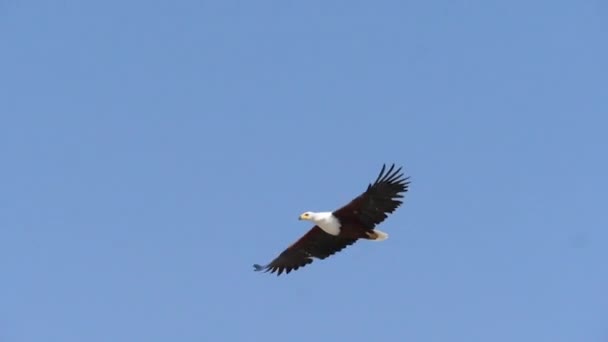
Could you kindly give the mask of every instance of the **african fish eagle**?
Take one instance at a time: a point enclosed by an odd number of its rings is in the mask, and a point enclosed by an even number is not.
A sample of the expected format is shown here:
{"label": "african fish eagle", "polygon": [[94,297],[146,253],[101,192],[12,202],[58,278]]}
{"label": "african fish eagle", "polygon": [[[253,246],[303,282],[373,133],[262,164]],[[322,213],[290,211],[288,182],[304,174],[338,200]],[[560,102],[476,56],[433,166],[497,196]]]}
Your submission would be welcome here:
{"label": "african fish eagle", "polygon": [[384,164],[374,184],[369,184],[365,191],[346,205],[339,209],[332,212],[314,212],[308,211],[301,214],[298,220],[310,220],[316,225],[268,264],[264,266],[254,264],[254,271],[277,272],[277,276],[284,272],[287,274],[313,262],[313,258],[324,259],[362,239],[381,241],[388,238],[388,234],[375,228],[402,204],[403,193],[407,192],[410,182],[408,177],[404,177],[401,168],[396,169],[394,164],[387,170]]}

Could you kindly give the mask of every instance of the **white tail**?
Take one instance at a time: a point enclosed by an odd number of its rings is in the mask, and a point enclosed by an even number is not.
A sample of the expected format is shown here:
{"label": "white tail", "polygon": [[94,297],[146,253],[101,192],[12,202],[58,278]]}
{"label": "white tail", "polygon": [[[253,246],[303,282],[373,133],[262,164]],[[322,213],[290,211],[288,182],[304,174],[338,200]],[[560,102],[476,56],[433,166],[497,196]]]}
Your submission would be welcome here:
{"label": "white tail", "polygon": [[372,241],[382,241],[388,239],[389,235],[386,233],[376,229],[374,229],[374,233],[377,235],[375,239]]}

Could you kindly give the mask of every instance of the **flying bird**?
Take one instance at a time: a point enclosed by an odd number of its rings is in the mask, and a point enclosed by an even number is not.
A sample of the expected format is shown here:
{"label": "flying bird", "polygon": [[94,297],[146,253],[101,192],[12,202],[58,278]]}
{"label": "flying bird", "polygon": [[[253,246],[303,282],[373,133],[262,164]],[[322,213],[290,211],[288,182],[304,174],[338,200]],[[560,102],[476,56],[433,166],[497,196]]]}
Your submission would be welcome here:
{"label": "flying bird", "polygon": [[396,169],[394,164],[386,171],[386,165],[382,166],[380,173],[374,183],[368,185],[364,192],[344,206],[332,212],[316,212],[308,211],[301,214],[298,220],[308,220],[315,224],[306,234],[292,244],[267,265],[263,266],[258,264],[254,264],[254,270],[280,274],[284,272],[288,274],[293,271],[312,263],[314,258],[322,260],[336,253],[353,244],[360,239],[382,241],[388,238],[388,234],[377,229],[375,227],[382,222],[402,204],[403,193],[407,192],[410,183],[409,178],[404,176],[400,167]]}

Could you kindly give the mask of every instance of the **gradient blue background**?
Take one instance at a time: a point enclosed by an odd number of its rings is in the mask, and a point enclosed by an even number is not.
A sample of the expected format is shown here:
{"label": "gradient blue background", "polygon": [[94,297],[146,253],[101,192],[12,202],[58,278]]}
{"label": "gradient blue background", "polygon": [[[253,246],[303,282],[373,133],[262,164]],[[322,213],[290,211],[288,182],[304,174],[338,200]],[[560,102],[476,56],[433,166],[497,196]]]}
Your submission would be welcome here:
{"label": "gradient blue background", "polygon": [[[520,341],[583,342],[608,341],[608,137],[608,6],[602,1],[246,1],[60,1],[54,2],[9,0],[0,2],[0,342],[190,341]],[[252,272],[252,263],[266,263],[311,227],[296,218],[304,210],[332,210],[359,194],[386,161],[403,165],[413,181],[404,205],[381,227],[391,235],[384,243],[360,242],[334,257],[282,277]]]}

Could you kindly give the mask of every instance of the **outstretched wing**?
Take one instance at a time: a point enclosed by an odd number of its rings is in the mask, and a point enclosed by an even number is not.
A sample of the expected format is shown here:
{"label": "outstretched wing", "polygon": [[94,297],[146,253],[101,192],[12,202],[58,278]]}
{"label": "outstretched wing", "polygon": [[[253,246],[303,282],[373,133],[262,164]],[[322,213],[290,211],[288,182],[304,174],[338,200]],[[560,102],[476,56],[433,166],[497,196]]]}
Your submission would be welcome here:
{"label": "outstretched wing", "polygon": [[277,276],[284,272],[287,274],[290,272],[313,262],[313,258],[324,259],[354,243],[357,240],[330,235],[317,226],[315,226],[298,240],[286,249],[276,258],[270,263],[264,266],[256,264],[254,267],[255,271],[263,271],[272,273],[277,272]]}
{"label": "outstretched wing", "polygon": [[394,163],[385,173],[386,165],[383,165],[380,173],[374,183],[368,185],[366,191],[341,208],[332,213],[342,222],[362,224],[365,229],[372,229],[387,218],[389,214],[394,212],[402,203],[403,193],[407,192],[409,184],[409,177],[405,177],[401,172],[401,168],[395,169]]}

